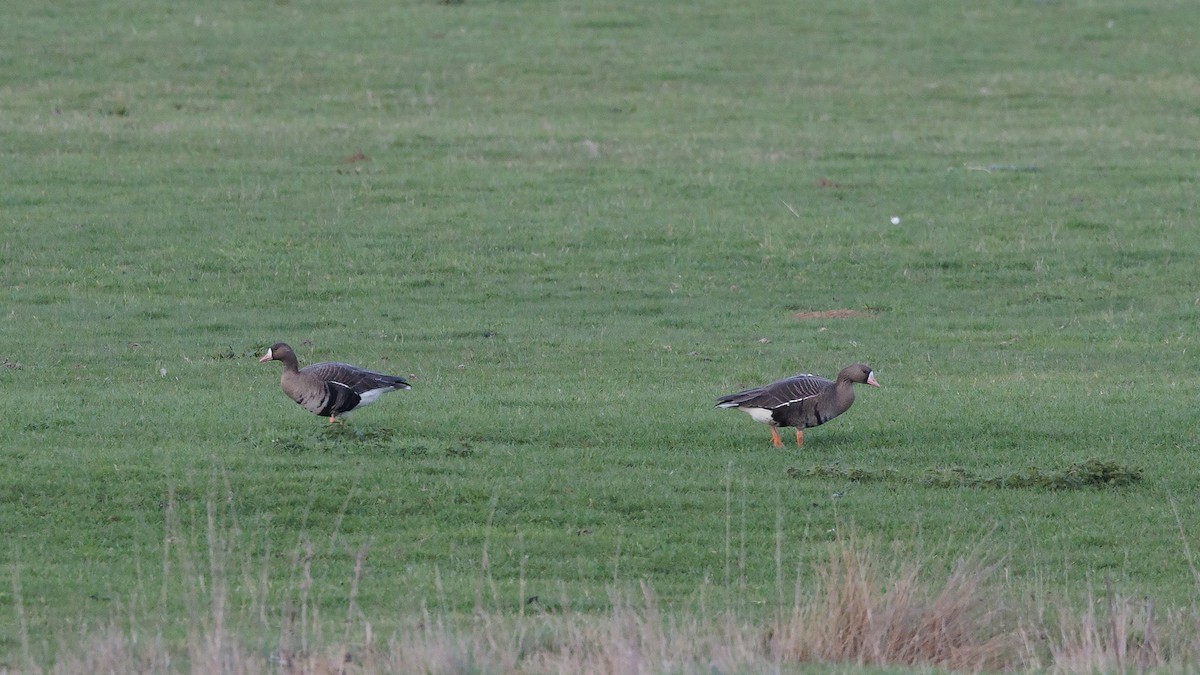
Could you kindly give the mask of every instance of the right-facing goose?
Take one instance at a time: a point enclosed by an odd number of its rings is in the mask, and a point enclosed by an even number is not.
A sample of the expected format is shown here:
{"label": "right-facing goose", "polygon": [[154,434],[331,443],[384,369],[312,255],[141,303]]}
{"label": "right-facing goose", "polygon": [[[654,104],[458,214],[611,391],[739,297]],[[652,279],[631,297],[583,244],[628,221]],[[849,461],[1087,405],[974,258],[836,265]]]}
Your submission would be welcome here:
{"label": "right-facing goose", "polygon": [[298,368],[298,359],[292,348],[284,343],[275,343],[259,361],[264,362],[279,360],[283,362],[281,385],[284,392],[297,403],[312,413],[329,417],[331,423],[335,422],[337,416],[344,416],[354,410],[375,402],[383,393],[412,388],[403,377],[388,375],[339,362],[329,362],[313,364],[302,369]]}
{"label": "right-facing goose", "polygon": [[840,371],[835,382],[809,373],[783,379],[767,385],[718,398],[716,408],[738,408],[749,414],[752,419],[770,425],[774,447],[783,447],[776,427],[795,427],[798,447],[802,447],[804,428],[821,425],[848,410],[854,401],[853,383],[864,383],[879,388],[872,369],[868,365],[859,363],[848,366]]}

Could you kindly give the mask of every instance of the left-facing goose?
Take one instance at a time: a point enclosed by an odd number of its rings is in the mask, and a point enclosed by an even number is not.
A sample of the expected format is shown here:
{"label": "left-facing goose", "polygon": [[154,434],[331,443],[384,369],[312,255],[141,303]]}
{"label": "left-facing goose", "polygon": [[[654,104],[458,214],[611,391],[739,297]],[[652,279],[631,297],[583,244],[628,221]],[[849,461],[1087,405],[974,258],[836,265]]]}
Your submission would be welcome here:
{"label": "left-facing goose", "polygon": [[375,402],[383,393],[412,388],[404,378],[380,373],[339,362],[328,362],[313,364],[300,370],[296,354],[290,346],[284,343],[275,343],[259,361],[263,362],[278,360],[283,362],[281,385],[283,391],[297,403],[312,413],[329,417],[332,424],[338,416],[343,416],[354,410]]}

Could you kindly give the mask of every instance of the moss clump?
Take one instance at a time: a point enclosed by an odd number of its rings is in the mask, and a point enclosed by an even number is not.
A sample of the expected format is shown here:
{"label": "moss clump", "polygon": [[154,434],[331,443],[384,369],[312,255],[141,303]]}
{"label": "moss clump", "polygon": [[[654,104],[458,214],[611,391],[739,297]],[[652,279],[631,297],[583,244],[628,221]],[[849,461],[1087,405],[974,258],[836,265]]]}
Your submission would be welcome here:
{"label": "moss clump", "polygon": [[983,487],[1017,489],[1072,490],[1070,489],[1123,487],[1139,482],[1144,474],[1141,468],[1122,465],[1116,462],[1092,458],[1082,462],[1072,463],[1063,469],[1045,470],[1035,467],[1030,467],[1010,473],[993,476],[981,476],[962,467],[931,468],[919,479],[901,475],[893,469],[868,469],[835,465],[818,465],[803,469],[792,467],[786,471],[790,478],[832,478],[857,482],[889,482],[912,483],[935,487]]}

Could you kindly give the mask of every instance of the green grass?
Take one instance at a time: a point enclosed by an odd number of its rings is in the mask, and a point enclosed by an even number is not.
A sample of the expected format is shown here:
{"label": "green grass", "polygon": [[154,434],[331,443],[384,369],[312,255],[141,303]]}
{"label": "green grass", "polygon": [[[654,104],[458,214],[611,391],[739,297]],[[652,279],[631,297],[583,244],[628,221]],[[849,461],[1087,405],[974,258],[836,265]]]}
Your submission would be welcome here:
{"label": "green grass", "polygon": [[[1200,536],[1197,398],[1197,113],[1198,9],[1183,1],[1144,7],[1115,2],[853,3],[591,2],[207,2],[179,5],[123,0],[89,6],[9,3],[0,8],[0,280],[0,401],[7,413],[0,425],[0,560],[18,576],[28,630],[49,637],[102,619],[133,592],[157,590],[169,494],[187,528],[202,529],[213,498],[284,575],[297,541],[315,541],[316,603],[339,613],[359,547],[371,547],[357,602],[381,618],[428,605],[463,612],[480,604],[518,611],[522,591],[587,611],[609,607],[609,586],[649,578],[663,603],[772,602],[779,570],[805,569],[840,522],[876,540],[939,548],[943,567],[986,535],[1010,580],[1083,598],[1085,581],[1105,579],[1166,606],[1191,604],[1198,590],[1181,541]],[[712,406],[716,396],[802,370],[830,375],[854,360],[871,363],[881,380],[843,417],[806,435],[805,449],[773,450],[766,427]],[[391,395],[334,431],[278,391],[278,366],[254,360],[274,341],[290,341],[305,362],[335,358],[411,377],[414,390]],[[1142,478],[1128,485],[1056,489],[929,481],[928,476],[1052,476],[1093,459]],[[18,650],[14,586],[0,583],[0,655]],[[792,313],[844,308],[870,311],[862,318],[796,321]]]}

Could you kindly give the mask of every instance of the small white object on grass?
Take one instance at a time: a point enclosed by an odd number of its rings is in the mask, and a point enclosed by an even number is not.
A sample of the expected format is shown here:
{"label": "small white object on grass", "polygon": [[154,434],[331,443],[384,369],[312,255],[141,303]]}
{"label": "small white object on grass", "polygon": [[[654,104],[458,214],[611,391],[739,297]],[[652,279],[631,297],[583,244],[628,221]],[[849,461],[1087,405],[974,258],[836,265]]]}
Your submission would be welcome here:
{"label": "small white object on grass", "polygon": [[899,225],[901,222],[901,220],[899,216],[892,216],[890,220],[891,224],[895,225]]}

